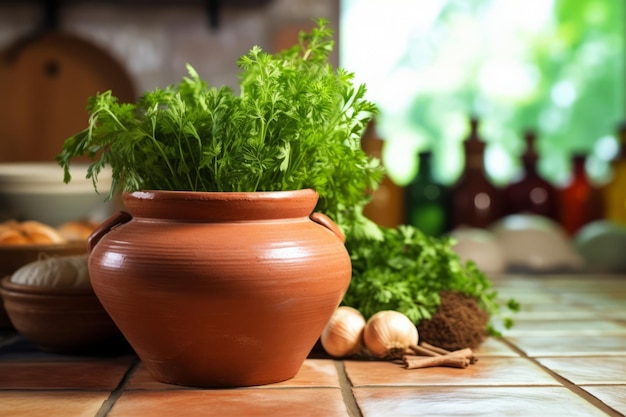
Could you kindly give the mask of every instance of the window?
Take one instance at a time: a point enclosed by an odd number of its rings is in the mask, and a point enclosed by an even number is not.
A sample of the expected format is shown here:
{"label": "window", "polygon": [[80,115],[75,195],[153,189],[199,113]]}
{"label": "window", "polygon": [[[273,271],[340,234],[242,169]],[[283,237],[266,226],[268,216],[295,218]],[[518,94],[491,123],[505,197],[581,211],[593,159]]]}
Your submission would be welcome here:
{"label": "window", "polygon": [[384,156],[390,176],[401,185],[410,180],[416,169],[414,151],[429,148],[435,153],[436,173],[441,181],[449,183],[455,180],[463,167],[462,142],[468,132],[468,116],[475,115],[481,119],[481,134],[488,143],[486,159],[487,169],[494,182],[501,185],[511,181],[520,170],[519,156],[524,150],[523,129],[536,128],[541,157],[539,170],[550,180],[558,184],[570,174],[570,155],[576,152],[589,153],[588,170],[592,176],[600,180],[608,174],[608,162],[616,152],[615,129],[624,116],[624,55],[625,13],[623,0],[385,0],[341,0],[339,65],[355,73],[357,82],[367,83],[369,99],[377,103],[381,112],[378,121],[381,136],[388,141]]}

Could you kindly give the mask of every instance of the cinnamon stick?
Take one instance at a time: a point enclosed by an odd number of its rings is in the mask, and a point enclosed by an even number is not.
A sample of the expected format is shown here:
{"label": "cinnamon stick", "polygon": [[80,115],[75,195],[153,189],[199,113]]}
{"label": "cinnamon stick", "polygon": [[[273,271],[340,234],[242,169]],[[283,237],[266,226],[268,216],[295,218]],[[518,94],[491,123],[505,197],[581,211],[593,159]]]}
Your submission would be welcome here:
{"label": "cinnamon stick", "polygon": [[450,351],[423,342],[418,345],[411,345],[409,351],[405,353],[402,359],[403,363],[407,369],[415,369],[438,366],[444,366],[460,368],[464,368],[471,364],[475,364],[478,359],[474,355],[472,349],[468,348]]}
{"label": "cinnamon stick", "polygon": [[[479,360],[474,355],[473,351],[469,348],[460,349],[455,351],[449,351],[445,349],[432,345],[431,345],[426,342],[420,342],[419,348],[419,352],[411,346],[411,349],[418,354],[422,354],[428,356],[435,356],[432,354],[428,354],[425,352],[429,352],[436,353],[442,355],[448,355],[453,354],[457,356],[462,356],[467,357],[470,361],[470,365],[475,363]],[[418,353],[423,352],[425,353]]]}
{"label": "cinnamon stick", "polygon": [[452,352],[447,350],[430,344],[423,341],[419,343],[421,347],[440,354],[441,355],[445,355]]}
{"label": "cinnamon stick", "polygon": [[436,356],[440,356],[442,355],[434,351],[419,345],[411,345],[409,349],[417,355],[433,357]]}
{"label": "cinnamon stick", "polygon": [[403,358],[406,369],[416,369],[441,366],[459,368],[466,368],[470,363],[469,359],[459,356],[450,355],[430,356],[421,356],[405,355]]}
{"label": "cinnamon stick", "polygon": [[469,348],[465,348],[459,350],[453,351],[447,354],[446,356],[452,356],[463,357],[469,360],[471,365],[477,362],[478,360],[474,355],[472,350]]}

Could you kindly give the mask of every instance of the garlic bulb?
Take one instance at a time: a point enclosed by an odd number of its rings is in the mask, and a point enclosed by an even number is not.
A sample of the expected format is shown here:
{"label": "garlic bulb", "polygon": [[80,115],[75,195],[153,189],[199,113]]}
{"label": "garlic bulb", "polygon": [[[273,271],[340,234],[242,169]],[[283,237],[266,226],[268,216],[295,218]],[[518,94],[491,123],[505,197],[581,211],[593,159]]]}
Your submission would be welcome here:
{"label": "garlic bulb", "polygon": [[380,358],[390,359],[400,357],[408,350],[411,345],[417,345],[419,338],[417,327],[407,316],[402,313],[390,310],[381,311],[371,316],[366,325],[363,336],[365,345],[372,354]]}
{"label": "garlic bulb", "polygon": [[336,357],[343,357],[358,353],[362,347],[363,343],[363,332],[366,322],[364,318],[359,311],[351,307],[345,306],[340,306],[335,311],[321,334],[321,344],[325,351],[330,355]]}

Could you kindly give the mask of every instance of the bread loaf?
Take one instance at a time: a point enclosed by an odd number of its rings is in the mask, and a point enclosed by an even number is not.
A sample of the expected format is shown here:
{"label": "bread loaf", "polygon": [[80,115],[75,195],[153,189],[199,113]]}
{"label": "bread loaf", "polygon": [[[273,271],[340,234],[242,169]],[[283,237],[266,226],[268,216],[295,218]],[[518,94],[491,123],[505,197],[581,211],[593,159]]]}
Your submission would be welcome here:
{"label": "bread loaf", "polygon": [[43,244],[64,243],[67,241],[56,229],[37,221],[29,221],[19,222],[12,220],[0,224],[0,245],[14,245]]}
{"label": "bread loaf", "polygon": [[87,220],[82,221],[73,221],[67,222],[59,226],[58,229],[59,232],[66,240],[71,241],[87,240],[88,238],[98,225],[98,223]]}

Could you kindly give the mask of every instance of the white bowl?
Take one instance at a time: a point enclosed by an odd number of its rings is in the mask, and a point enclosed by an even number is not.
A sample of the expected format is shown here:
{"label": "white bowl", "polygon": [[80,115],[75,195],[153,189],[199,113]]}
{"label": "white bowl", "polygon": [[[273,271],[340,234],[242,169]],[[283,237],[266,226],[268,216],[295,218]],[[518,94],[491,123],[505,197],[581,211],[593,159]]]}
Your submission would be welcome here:
{"label": "white bowl", "polygon": [[55,163],[46,163],[30,163],[0,163],[0,221],[12,219],[19,220],[36,220],[55,227],[65,222],[84,219],[99,220],[106,218],[111,212],[113,204],[105,201],[110,189],[112,180],[110,171],[102,171],[98,177],[98,193],[94,188],[92,181],[85,178],[87,170],[87,164],[76,164],[71,167],[72,181],[66,185],[63,181],[63,169]]}
{"label": "white bowl", "polygon": [[583,261],[579,254],[575,251],[569,239],[563,229],[555,222],[545,217],[531,214],[517,214],[504,217],[492,225],[489,229],[504,252],[507,263],[508,269],[525,271],[542,272],[574,271],[582,268]]}
{"label": "white bowl", "polygon": [[499,274],[505,272],[507,267],[505,256],[503,251],[493,235],[488,230],[476,228],[457,228],[450,232],[450,236],[454,238],[455,242],[452,248],[463,262],[473,261],[482,272],[489,274]]}
{"label": "white bowl", "polygon": [[604,219],[606,220],[598,220],[587,224],[579,230],[573,239],[574,246],[583,258],[588,269],[595,272],[616,273],[626,273],[626,225],[617,223],[613,221]]}

